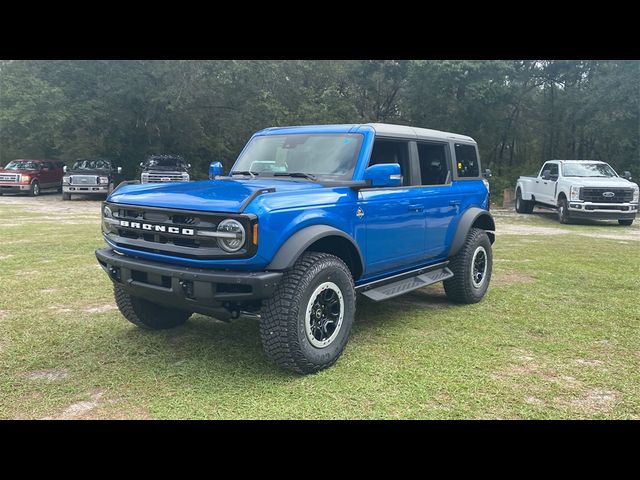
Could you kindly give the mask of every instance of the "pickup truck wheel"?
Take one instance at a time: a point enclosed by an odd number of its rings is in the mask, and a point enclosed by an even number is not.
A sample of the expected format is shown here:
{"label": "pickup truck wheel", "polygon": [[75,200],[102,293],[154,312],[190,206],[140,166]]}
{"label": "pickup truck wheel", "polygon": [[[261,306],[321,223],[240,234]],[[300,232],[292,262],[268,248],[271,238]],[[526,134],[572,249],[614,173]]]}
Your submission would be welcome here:
{"label": "pickup truck wheel", "polygon": [[565,198],[561,198],[559,201],[557,209],[558,213],[558,218],[559,222],[563,224],[567,224],[570,223],[570,219],[568,211],[568,207],[567,202]]}
{"label": "pickup truck wheel", "polygon": [[479,302],[484,296],[489,285],[492,272],[492,252],[491,243],[487,234],[484,230],[472,227],[462,248],[455,256],[451,258],[448,267],[453,273],[453,277],[443,282],[446,295],[452,302],[469,304]]}
{"label": "pickup truck wheel", "polygon": [[522,213],[529,214],[533,212],[534,205],[534,201],[527,201],[522,199],[521,191],[519,188],[516,193],[515,209],[517,213]]}
{"label": "pickup truck wheel", "polygon": [[161,306],[144,299],[130,295],[120,285],[114,285],[114,293],[116,304],[123,316],[132,323],[142,328],[156,330],[173,328],[184,324],[193,313],[186,311],[164,306]]}
{"label": "pickup truck wheel", "polygon": [[264,301],[261,311],[260,332],[263,347],[269,357],[281,367],[301,373],[312,373],[329,367],[339,358],[348,340],[354,318],[356,306],[354,285],[351,273],[342,260],[330,254],[314,252],[306,252],[298,260],[293,267],[285,273],[272,297]]}
{"label": "pickup truck wheel", "polygon": [[70,200],[71,198],[71,194],[69,193],[63,193],[62,196],[62,200]]}
{"label": "pickup truck wheel", "polygon": [[619,219],[618,222],[620,225],[629,226],[633,224],[634,219]]}
{"label": "pickup truck wheel", "polygon": [[36,179],[31,185],[31,187],[29,191],[29,196],[35,197],[39,195],[40,193],[40,188],[39,183]]}

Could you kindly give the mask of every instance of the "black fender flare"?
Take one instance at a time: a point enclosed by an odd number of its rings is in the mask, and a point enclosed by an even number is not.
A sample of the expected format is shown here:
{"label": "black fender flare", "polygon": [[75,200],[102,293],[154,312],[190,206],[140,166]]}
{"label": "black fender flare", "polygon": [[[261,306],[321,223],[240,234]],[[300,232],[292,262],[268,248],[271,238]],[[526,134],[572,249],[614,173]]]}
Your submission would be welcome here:
{"label": "black fender flare", "polygon": [[303,228],[295,233],[281,246],[269,265],[267,266],[267,270],[285,270],[291,268],[306,249],[315,242],[323,238],[331,236],[338,236],[348,241],[354,248],[363,272],[364,266],[363,256],[358,246],[352,237],[339,229],[326,225],[313,225]]}
{"label": "black fender flare", "polygon": [[469,231],[474,224],[478,223],[480,227],[487,231],[491,243],[494,243],[495,239],[495,223],[493,218],[488,211],[475,207],[471,207],[464,212],[458,223],[448,255],[450,257],[454,256],[463,246]]}

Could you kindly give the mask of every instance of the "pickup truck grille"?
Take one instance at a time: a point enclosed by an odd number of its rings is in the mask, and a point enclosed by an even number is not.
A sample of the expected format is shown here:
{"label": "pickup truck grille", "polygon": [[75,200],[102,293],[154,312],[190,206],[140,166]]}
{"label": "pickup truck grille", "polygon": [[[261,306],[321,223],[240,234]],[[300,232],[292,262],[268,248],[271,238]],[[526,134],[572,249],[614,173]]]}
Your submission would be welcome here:
{"label": "pickup truck grille", "polygon": [[99,185],[99,177],[95,175],[72,175],[68,178],[71,185]]}
{"label": "pickup truck grille", "polygon": [[175,182],[179,182],[183,181],[182,173],[168,172],[170,173],[150,173],[145,183],[156,183]]}
{"label": "pickup truck grille", "polygon": [[[596,188],[586,187],[582,187],[580,194],[580,199],[584,201],[599,203],[624,203],[632,201],[633,197],[633,190],[628,188],[604,188],[600,187]],[[609,194],[613,193],[613,195]]]}
{"label": "pickup truck grille", "polygon": [[224,219],[232,218],[242,223],[248,236],[251,231],[253,218],[247,215],[198,212],[173,209],[162,209],[147,207],[136,207],[105,203],[112,212],[112,219],[105,219],[103,229],[108,239],[120,246],[131,249],[195,259],[217,259],[246,257],[255,254],[257,248],[248,238],[244,247],[234,253],[227,253],[219,247],[216,237],[206,236],[217,231],[218,224]]}
{"label": "pickup truck grille", "polygon": [[19,174],[0,174],[0,182],[6,182],[17,183],[18,181]]}

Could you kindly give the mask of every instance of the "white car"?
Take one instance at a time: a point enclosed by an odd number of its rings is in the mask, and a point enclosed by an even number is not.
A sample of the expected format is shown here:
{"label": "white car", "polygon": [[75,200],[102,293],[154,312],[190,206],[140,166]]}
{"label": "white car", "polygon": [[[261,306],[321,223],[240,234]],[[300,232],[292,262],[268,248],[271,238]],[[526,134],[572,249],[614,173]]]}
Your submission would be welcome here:
{"label": "white car", "polygon": [[616,220],[623,225],[631,225],[638,211],[639,195],[639,186],[632,182],[630,173],[625,171],[623,177],[619,176],[610,165],[602,161],[584,160],[551,160],[543,165],[537,177],[521,176],[516,182],[516,212],[521,213],[531,213],[535,205],[557,208],[559,221],[567,224],[574,218],[608,219]]}

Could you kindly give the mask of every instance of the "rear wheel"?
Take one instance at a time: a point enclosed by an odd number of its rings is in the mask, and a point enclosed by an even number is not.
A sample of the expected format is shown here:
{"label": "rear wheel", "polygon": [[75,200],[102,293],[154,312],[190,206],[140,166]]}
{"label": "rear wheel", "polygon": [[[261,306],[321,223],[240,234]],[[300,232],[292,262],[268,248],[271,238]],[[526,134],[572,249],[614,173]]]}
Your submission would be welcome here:
{"label": "rear wheel", "polygon": [[472,227],[462,248],[455,256],[451,258],[448,267],[453,273],[453,277],[443,282],[444,289],[448,298],[454,302],[467,304],[479,302],[484,296],[488,288],[492,272],[492,246],[486,231]]}
{"label": "rear wheel", "polygon": [[31,185],[31,187],[29,191],[29,196],[33,196],[34,197],[39,195],[40,193],[40,188],[39,183],[36,179]]}
{"label": "rear wheel", "polygon": [[132,323],[142,328],[149,329],[170,329],[184,324],[192,314],[191,312],[159,305],[144,299],[130,295],[120,285],[114,285],[114,293],[116,304],[124,317]]}
{"label": "rear wheel", "polygon": [[629,226],[633,224],[634,219],[619,219],[618,222],[620,225]]}
{"label": "rear wheel", "polygon": [[69,193],[63,193],[62,196],[62,200],[70,200],[71,198],[71,194]]}
{"label": "rear wheel", "polygon": [[521,213],[528,214],[532,213],[534,206],[534,202],[532,201],[523,200],[522,197],[521,191],[519,188],[516,193],[516,197],[515,206],[516,212]]}
{"label": "rear wheel", "polygon": [[565,224],[570,223],[570,218],[568,210],[568,205],[565,197],[561,197],[558,203],[557,212],[558,210],[558,219],[560,223]]}

